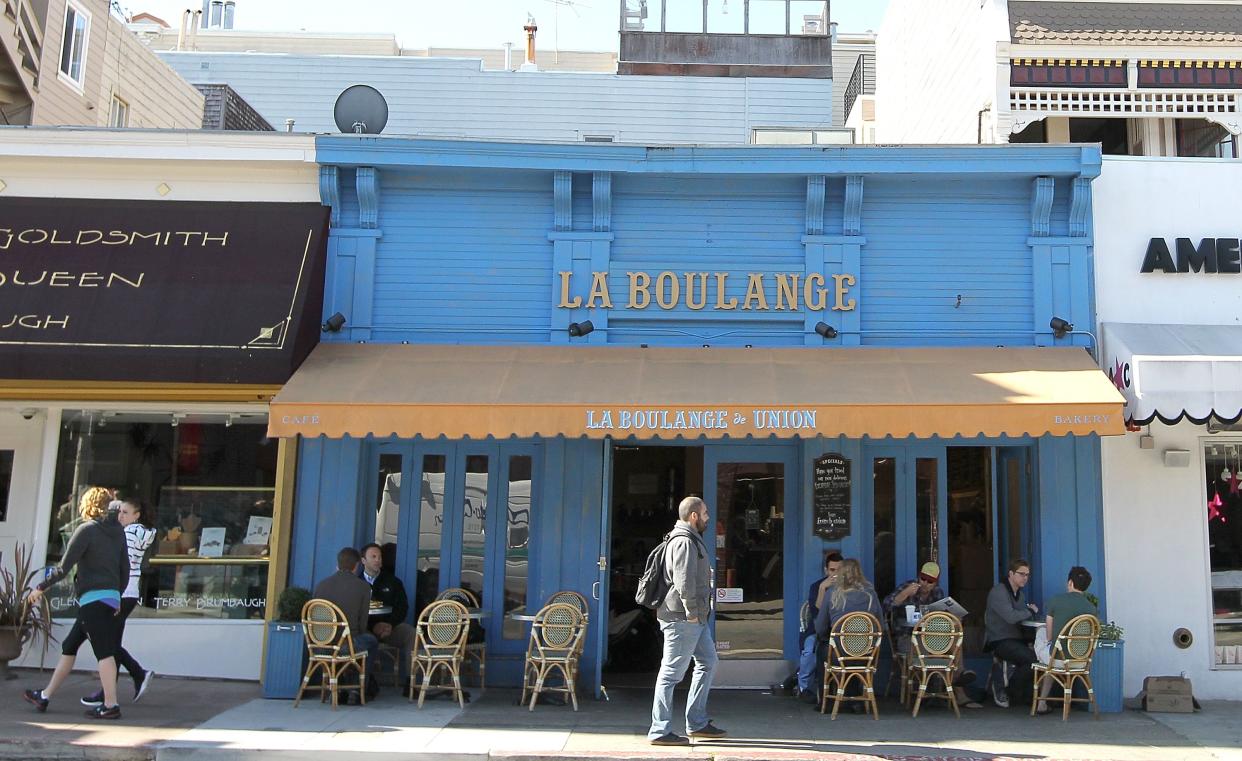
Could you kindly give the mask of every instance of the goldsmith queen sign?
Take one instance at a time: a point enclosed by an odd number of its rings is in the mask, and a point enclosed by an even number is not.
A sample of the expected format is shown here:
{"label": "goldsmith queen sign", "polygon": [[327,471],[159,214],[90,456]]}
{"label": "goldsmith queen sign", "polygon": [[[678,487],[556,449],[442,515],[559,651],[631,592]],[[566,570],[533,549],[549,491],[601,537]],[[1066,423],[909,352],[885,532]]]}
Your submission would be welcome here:
{"label": "goldsmith queen sign", "polygon": [[18,198],[0,200],[0,366],[0,377],[26,379],[236,382],[268,384],[283,382],[318,339],[318,310],[322,300],[326,211],[320,204],[152,202]]}

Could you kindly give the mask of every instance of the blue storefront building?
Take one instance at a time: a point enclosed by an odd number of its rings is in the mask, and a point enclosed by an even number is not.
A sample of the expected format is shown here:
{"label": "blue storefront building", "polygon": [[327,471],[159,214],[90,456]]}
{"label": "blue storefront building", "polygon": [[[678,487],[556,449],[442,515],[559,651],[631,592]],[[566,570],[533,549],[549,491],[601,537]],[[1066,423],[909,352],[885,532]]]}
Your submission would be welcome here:
{"label": "blue storefront building", "polygon": [[290,582],[308,587],[332,572],[340,546],[391,542],[415,612],[443,588],[467,586],[482,598],[489,684],[517,684],[529,626],[505,614],[535,610],[558,589],[580,591],[593,605],[582,672],[590,685],[650,684],[660,647],[648,613],[634,609],[633,590],[648,551],[671,526],[681,497],[700,493],[713,511],[720,683],[763,686],[785,677],[797,652],[798,611],[829,547],[860,560],[882,597],[928,559],[940,562],[943,587],[966,607],[967,652],[981,654],[983,599],[1013,557],[1028,557],[1035,571],[1030,596],[1038,603],[1062,590],[1067,568],[1079,563],[1104,576],[1098,437],[1122,432],[1121,398],[1091,358],[1093,314],[1091,184],[1101,165],[1097,146],[875,147],[680,147],[444,141],[340,135],[318,138],[322,202],[332,208],[322,342],[272,404],[270,434],[299,439]]}

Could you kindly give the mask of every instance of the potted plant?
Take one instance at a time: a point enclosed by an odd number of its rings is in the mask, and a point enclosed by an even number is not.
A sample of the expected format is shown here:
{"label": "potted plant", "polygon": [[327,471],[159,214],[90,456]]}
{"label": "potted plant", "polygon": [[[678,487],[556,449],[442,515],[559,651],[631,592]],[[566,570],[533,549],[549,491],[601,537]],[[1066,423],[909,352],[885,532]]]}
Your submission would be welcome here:
{"label": "potted plant", "polygon": [[301,587],[291,586],[282,591],[277,601],[275,620],[268,623],[266,654],[263,684],[263,694],[265,698],[292,699],[296,696],[304,672],[306,656],[301,618],[302,609],[311,596],[310,591]]}
{"label": "potted plant", "polygon": [[31,557],[23,545],[19,543],[14,546],[14,562],[12,571],[8,566],[0,564],[0,680],[10,678],[7,663],[20,657],[27,644],[34,642],[45,654],[52,637],[52,619],[50,605],[46,598],[32,605],[28,599],[32,586],[36,581],[39,571],[31,569]]}

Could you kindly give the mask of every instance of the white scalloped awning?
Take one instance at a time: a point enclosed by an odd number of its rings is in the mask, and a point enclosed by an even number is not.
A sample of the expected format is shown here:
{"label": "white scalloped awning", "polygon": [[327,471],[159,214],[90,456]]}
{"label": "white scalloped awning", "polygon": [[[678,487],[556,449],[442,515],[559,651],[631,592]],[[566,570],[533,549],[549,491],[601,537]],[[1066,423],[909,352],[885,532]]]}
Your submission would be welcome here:
{"label": "white scalloped awning", "polygon": [[704,348],[695,347],[382,345],[332,343],[319,345],[272,402],[269,422],[270,435],[484,438],[530,437],[703,438],[846,436],[850,437],[1079,435],[1124,433],[1121,396],[1082,348]]}
{"label": "white scalloped awning", "polygon": [[1204,424],[1211,416],[1230,423],[1242,416],[1242,325],[1215,325],[1104,323],[1102,331],[1102,365],[1114,385],[1126,398],[1126,420],[1143,425],[1157,418],[1169,425],[1186,418]]}

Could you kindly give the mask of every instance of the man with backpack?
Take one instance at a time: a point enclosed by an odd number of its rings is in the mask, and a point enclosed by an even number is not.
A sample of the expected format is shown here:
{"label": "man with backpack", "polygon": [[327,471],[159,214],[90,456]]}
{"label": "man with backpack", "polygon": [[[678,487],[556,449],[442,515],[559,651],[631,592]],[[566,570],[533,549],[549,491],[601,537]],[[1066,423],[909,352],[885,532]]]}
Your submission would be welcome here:
{"label": "man with backpack", "polygon": [[689,739],[672,731],[671,720],[674,688],[680,682],[693,659],[695,666],[687,704],[686,727],[691,737],[713,739],[724,737],[726,732],[714,726],[708,718],[706,705],[718,659],[708,620],[714,595],[710,559],[701,534],[710,525],[708,508],[699,497],[687,497],[679,504],[679,519],[665,541],[663,553],[656,553],[654,557],[663,559],[662,579],[669,585],[656,612],[664,638],[663,655],[656,682],[651,725],[648,736],[652,745],[689,745]]}

